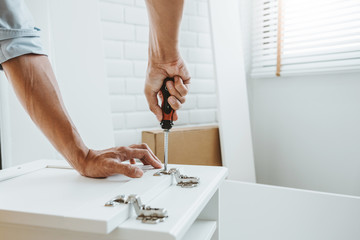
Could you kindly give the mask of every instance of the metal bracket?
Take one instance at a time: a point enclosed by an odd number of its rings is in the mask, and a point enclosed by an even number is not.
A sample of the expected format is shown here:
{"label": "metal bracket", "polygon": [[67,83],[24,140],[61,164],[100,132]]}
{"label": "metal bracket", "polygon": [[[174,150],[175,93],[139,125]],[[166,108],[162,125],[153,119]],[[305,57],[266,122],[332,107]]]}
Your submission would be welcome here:
{"label": "metal bracket", "polygon": [[167,210],[163,208],[151,208],[150,206],[146,206],[142,203],[140,198],[138,195],[132,194],[127,197],[124,195],[120,195],[112,199],[105,203],[105,206],[110,207],[112,207],[121,204],[132,204],[134,207],[137,216],[137,220],[141,220],[142,223],[152,224],[156,224],[160,222],[162,222],[168,217]]}
{"label": "metal bracket", "polygon": [[158,172],[155,173],[154,176],[170,175],[174,175],[177,182],[177,186],[180,186],[184,188],[190,188],[198,186],[200,182],[200,178],[196,177],[191,177],[184,175],[180,174],[180,173],[179,169],[175,168],[172,168],[168,171],[162,170]]}

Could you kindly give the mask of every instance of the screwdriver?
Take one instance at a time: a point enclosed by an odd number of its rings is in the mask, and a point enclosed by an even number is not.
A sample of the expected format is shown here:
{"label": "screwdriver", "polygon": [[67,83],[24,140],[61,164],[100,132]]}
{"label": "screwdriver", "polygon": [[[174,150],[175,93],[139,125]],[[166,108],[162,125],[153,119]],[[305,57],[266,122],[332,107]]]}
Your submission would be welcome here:
{"label": "screwdriver", "polygon": [[172,78],[166,78],[163,82],[163,84],[161,88],[162,98],[162,103],[161,107],[162,111],[162,120],[160,124],[162,128],[164,131],[164,168],[162,172],[167,173],[168,155],[168,138],[169,130],[172,128],[173,124],[173,117],[174,111],[168,102],[168,98],[170,97],[170,94],[165,84],[169,81],[174,81],[174,79]]}

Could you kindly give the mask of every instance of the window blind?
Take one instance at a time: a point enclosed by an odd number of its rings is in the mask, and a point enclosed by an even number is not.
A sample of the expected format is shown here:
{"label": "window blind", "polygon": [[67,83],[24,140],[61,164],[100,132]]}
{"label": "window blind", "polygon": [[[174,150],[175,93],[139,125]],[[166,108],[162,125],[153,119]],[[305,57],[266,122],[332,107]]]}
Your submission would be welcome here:
{"label": "window blind", "polygon": [[337,71],[360,71],[360,0],[254,0],[254,14],[252,41],[252,70],[251,75],[254,77],[263,77],[305,74],[321,72],[327,73]]}

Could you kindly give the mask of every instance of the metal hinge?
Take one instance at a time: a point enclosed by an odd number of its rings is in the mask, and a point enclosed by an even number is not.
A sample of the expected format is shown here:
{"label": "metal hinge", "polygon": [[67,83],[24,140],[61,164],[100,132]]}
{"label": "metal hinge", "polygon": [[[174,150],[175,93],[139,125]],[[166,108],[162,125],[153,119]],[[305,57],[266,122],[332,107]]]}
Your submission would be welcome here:
{"label": "metal hinge", "polygon": [[165,171],[163,170],[155,173],[154,176],[169,175],[174,175],[177,182],[177,185],[182,187],[185,188],[190,188],[198,186],[200,182],[200,178],[196,177],[191,177],[184,175],[180,174],[180,173],[179,169],[175,168],[171,168],[169,171]]}
{"label": "metal hinge", "polygon": [[137,216],[137,220],[141,220],[142,223],[155,224],[165,221],[163,220],[168,217],[167,210],[163,208],[151,208],[150,206],[146,206],[142,203],[140,197],[137,195],[133,194],[128,196],[124,195],[120,195],[112,199],[105,203],[105,206],[110,207],[112,207],[121,204],[132,204],[134,207]]}

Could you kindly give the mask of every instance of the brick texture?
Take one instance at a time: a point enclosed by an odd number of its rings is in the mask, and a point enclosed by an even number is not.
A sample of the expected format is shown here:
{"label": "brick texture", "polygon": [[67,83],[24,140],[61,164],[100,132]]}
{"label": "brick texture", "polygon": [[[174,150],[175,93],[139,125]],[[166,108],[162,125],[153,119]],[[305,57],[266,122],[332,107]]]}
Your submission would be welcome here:
{"label": "brick texture", "polygon": [[[145,0],[99,0],[100,12],[102,24],[105,63],[107,74],[106,78],[108,82],[113,118],[114,136],[116,145],[126,146],[141,142],[141,131],[145,129],[160,129],[159,123],[153,114],[149,111],[146,99],[143,93],[146,73],[148,55],[148,18],[146,9]],[[177,111],[180,120],[175,122],[175,126],[182,126],[212,124],[217,122],[217,104],[212,47],[210,32],[210,23],[208,15],[208,2],[200,0],[186,0],[185,4],[179,41],[181,54],[185,61],[192,77],[189,94],[183,107]]]}

